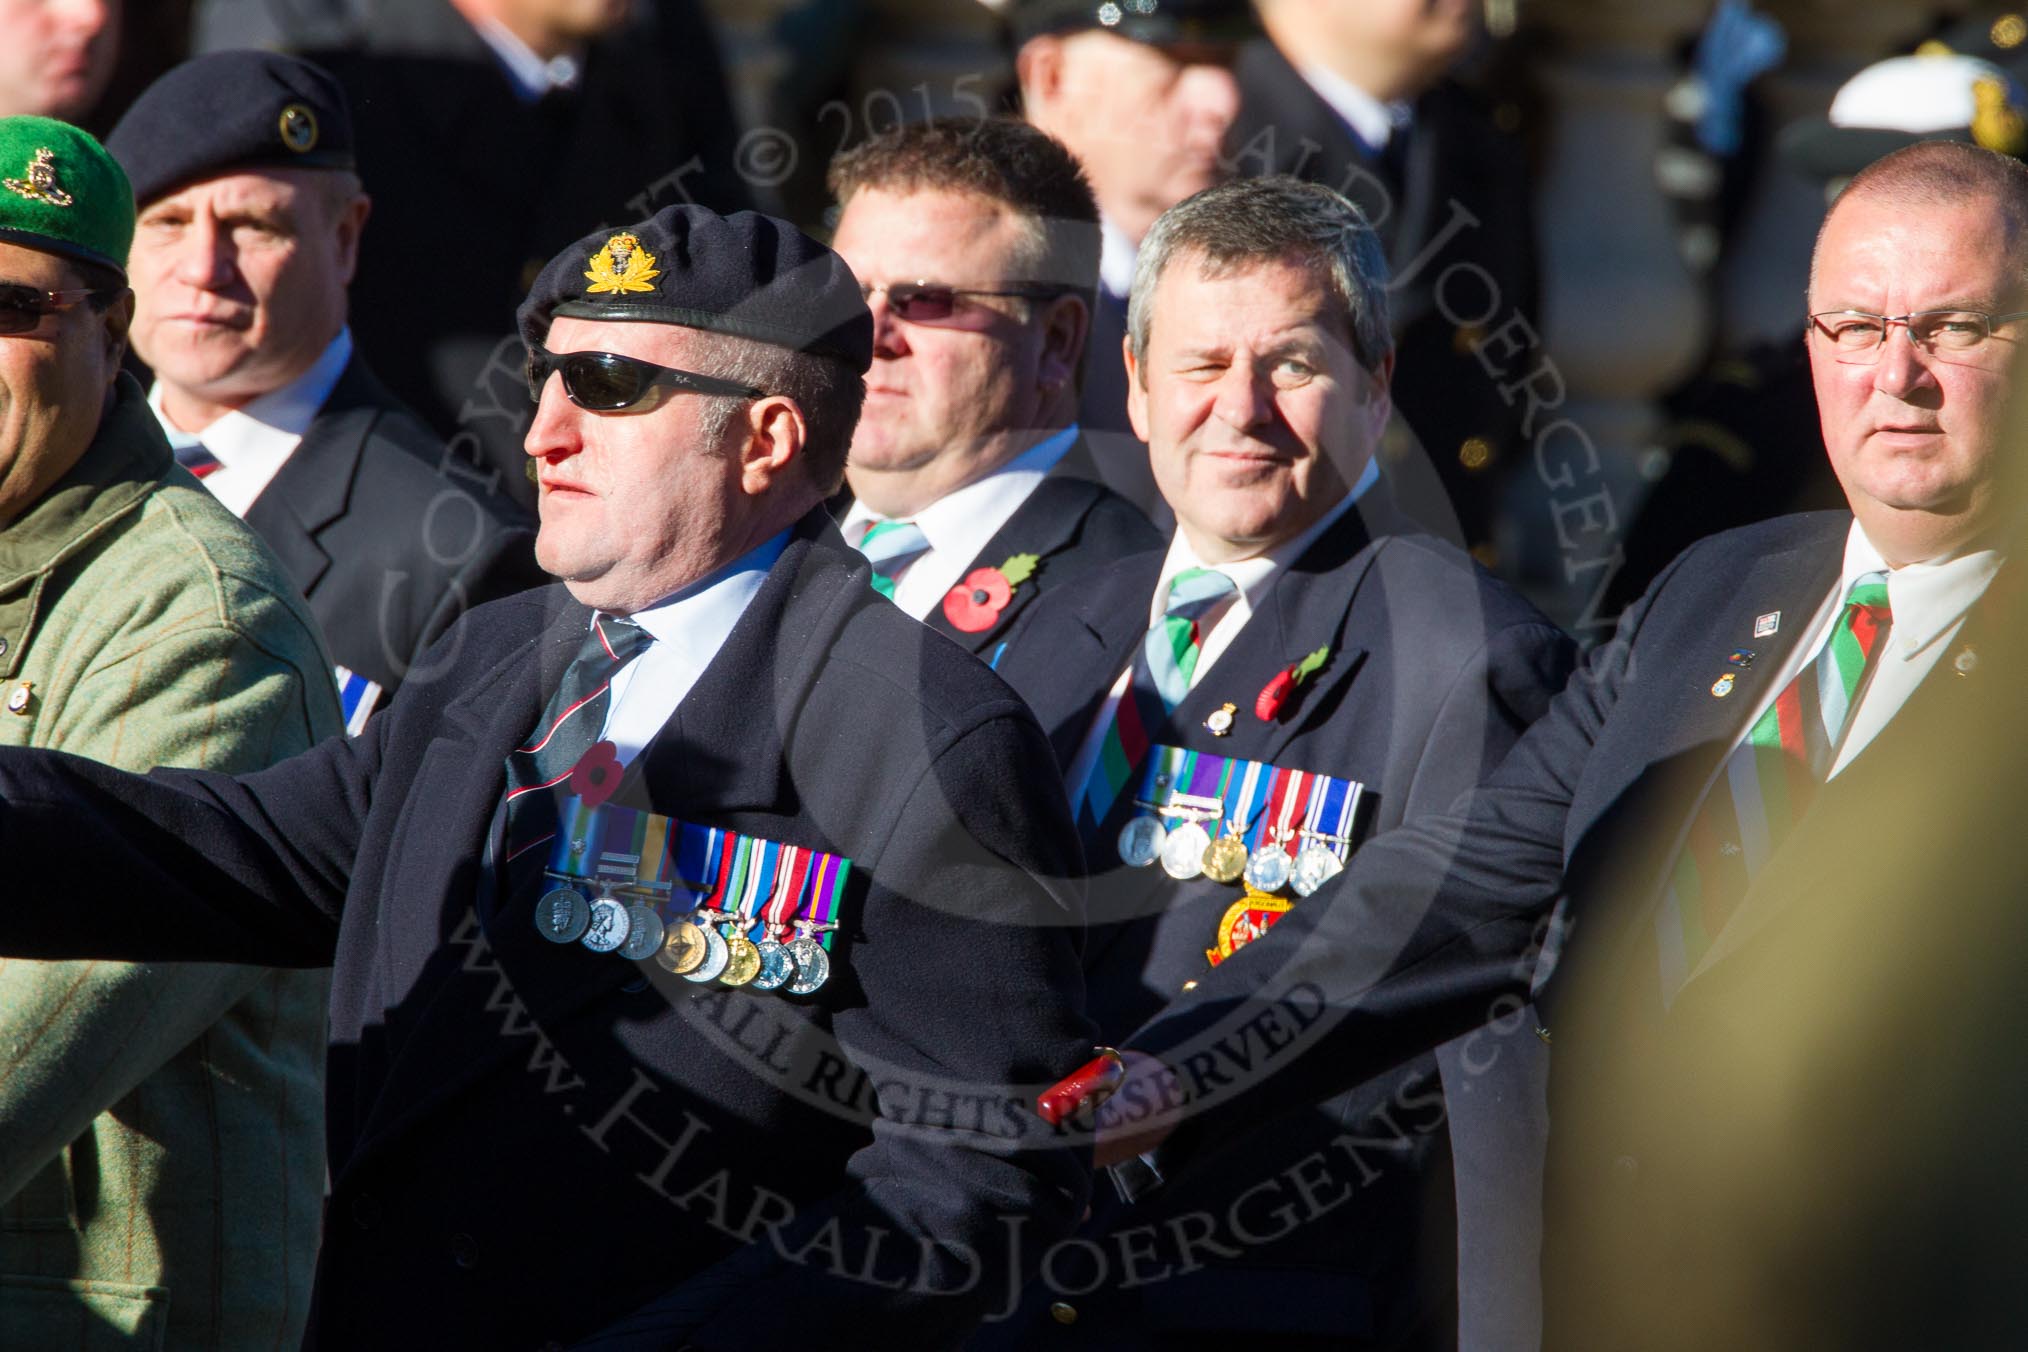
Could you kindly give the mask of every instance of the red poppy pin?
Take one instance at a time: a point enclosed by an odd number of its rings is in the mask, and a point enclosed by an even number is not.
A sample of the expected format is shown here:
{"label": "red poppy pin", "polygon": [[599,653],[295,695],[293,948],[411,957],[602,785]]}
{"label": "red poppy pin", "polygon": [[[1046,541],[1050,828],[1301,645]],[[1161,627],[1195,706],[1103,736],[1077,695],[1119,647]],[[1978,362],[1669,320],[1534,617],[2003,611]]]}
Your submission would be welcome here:
{"label": "red poppy pin", "polygon": [[942,603],[943,615],[960,632],[977,633],[990,629],[998,620],[1016,589],[1033,575],[1039,562],[1039,555],[1017,553],[999,567],[975,569],[945,595]]}
{"label": "red poppy pin", "polygon": [[1314,651],[1299,662],[1276,673],[1258,694],[1254,708],[1256,716],[1263,721],[1278,721],[1299,687],[1324,667],[1330,659],[1331,651],[1328,645]]}
{"label": "red poppy pin", "polygon": [[602,740],[589,747],[569,775],[569,789],[588,807],[596,808],[609,799],[619,782],[623,770],[614,745],[610,740]]}

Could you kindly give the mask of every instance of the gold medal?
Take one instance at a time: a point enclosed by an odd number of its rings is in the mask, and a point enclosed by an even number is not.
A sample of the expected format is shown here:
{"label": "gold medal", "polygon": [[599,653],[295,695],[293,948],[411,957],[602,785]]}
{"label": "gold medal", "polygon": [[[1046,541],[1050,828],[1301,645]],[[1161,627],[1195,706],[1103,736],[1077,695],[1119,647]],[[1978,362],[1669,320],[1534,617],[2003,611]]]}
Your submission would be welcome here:
{"label": "gold medal", "polygon": [[708,944],[700,928],[688,919],[680,919],[668,925],[662,946],[655,955],[656,962],[666,970],[678,975],[687,974],[702,964],[708,951]]}
{"label": "gold medal", "polygon": [[1245,870],[1248,859],[1248,852],[1232,824],[1228,823],[1227,833],[1210,843],[1203,852],[1202,871],[1206,876],[1220,883],[1231,883],[1240,879]]}
{"label": "gold medal", "polygon": [[740,930],[736,930],[727,936],[728,960],[719,980],[727,986],[743,986],[753,981],[762,971],[762,959],[757,946]]}

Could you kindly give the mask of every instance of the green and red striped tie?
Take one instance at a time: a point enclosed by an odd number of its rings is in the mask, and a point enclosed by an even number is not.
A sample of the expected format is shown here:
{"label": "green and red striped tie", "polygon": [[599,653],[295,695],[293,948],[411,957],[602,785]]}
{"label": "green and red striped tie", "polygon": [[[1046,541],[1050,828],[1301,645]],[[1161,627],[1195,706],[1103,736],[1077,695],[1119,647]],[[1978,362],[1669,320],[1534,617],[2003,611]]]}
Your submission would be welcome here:
{"label": "green and red striped tie", "polygon": [[1873,572],[1856,579],[1824,645],[1755,722],[1704,798],[1668,874],[1656,921],[1664,1007],[1668,1005],[1711,948],[1756,875],[1801,818],[1826,779],[1868,673],[1883,647],[1891,621],[1885,572]]}

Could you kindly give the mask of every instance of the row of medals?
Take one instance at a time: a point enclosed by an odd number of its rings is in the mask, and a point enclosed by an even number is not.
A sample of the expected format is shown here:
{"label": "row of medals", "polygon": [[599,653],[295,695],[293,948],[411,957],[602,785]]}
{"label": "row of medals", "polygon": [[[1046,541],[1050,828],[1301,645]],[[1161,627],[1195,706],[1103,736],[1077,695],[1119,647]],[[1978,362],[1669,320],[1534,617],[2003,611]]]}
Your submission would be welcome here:
{"label": "row of medals", "polygon": [[[1203,875],[1223,884],[1242,881],[1251,890],[1270,895],[1287,885],[1300,897],[1308,897],[1345,867],[1329,843],[1336,838],[1305,830],[1306,843],[1292,860],[1286,848],[1287,834],[1278,834],[1248,853],[1236,822],[1225,822],[1225,834],[1213,839],[1200,822],[1219,813],[1179,814],[1192,817],[1175,828],[1166,828],[1157,816],[1139,816],[1127,823],[1119,837],[1120,859],[1132,867],[1145,867],[1159,861],[1166,873],[1180,881]],[[1162,810],[1178,816],[1173,804]]]}
{"label": "row of medals", "polygon": [[593,901],[567,882],[545,893],[536,904],[536,928],[544,938],[559,944],[578,942],[594,952],[612,953],[637,961],[653,958],[660,967],[689,981],[810,995],[830,977],[830,955],[815,935],[820,926],[807,920],[794,921],[797,937],[785,943],[772,937],[750,940],[742,919],[706,908],[664,924],[652,907],[639,899],[625,900],[604,891]]}

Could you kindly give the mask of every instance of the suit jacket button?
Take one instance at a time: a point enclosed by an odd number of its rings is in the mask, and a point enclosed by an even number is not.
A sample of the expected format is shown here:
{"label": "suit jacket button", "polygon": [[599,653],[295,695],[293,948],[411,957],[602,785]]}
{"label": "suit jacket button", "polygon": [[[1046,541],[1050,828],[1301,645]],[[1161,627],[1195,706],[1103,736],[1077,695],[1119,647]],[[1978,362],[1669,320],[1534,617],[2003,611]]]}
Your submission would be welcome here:
{"label": "suit jacket button", "polygon": [[362,1230],[371,1230],[381,1222],[381,1209],[377,1200],[371,1194],[361,1193],[354,1196],[351,1202],[351,1215],[356,1225]]}
{"label": "suit jacket button", "polygon": [[471,1269],[477,1265],[479,1257],[476,1241],[469,1234],[459,1233],[452,1236],[449,1246],[449,1252],[454,1263],[460,1268]]}
{"label": "suit jacket button", "polygon": [[1074,1306],[1066,1302],[1059,1301],[1051,1304],[1049,1308],[1050,1315],[1057,1323],[1067,1326],[1074,1324],[1078,1318],[1078,1312]]}

